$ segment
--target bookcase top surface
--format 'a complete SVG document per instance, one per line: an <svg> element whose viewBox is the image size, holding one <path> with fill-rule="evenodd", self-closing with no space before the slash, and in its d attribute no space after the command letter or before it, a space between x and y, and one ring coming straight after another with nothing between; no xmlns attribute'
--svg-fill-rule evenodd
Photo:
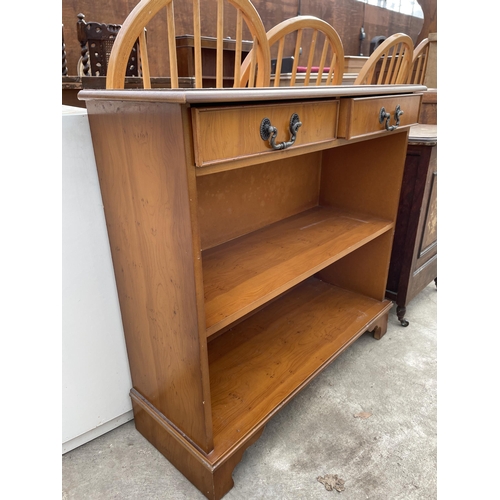
<svg viewBox="0 0 500 500"><path fill-rule="evenodd" d="M81 91L78 95L79 100L108 100L183 103L204 104L231 102L246 102L276 100L316 99L323 98L377 96L423 92L427 90L427 86L406 84L404 85L351 85L304 87L229 88L175 89L134 89L116 90L90 89Z"/></svg>

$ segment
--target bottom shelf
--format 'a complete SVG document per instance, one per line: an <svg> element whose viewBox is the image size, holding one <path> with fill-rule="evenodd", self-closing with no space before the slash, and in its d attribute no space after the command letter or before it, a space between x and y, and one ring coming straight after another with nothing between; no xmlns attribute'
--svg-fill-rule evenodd
<svg viewBox="0 0 500 500"><path fill-rule="evenodd" d="M312 277L308 279L251 317L212 341L208 344L214 439L213 461L225 454L240 441L248 438L249 434L262 427L270 418L348 345L367 330L371 323L389 310L392 304L388 301L380 301L336 287Z"/></svg>

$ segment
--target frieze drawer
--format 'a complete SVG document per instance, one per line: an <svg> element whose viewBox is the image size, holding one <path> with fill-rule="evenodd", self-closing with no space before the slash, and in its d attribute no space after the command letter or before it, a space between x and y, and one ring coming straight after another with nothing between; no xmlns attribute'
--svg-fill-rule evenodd
<svg viewBox="0 0 500 500"><path fill-rule="evenodd" d="M339 115L338 138L351 139L380 133L385 131L390 132L402 127L407 127L417 123L421 104L421 94L413 94L387 97L382 96L341 99Z"/></svg>
<svg viewBox="0 0 500 500"><path fill-rule="evenodd" d="M203 107L192 108L194 150L196 167L202 167L244 158L275 154L285 149L303 149L305 147L332 141L336 139L339 100L320 100L322 101L271 104L248 106L234 106L202 108Z"/></svg>

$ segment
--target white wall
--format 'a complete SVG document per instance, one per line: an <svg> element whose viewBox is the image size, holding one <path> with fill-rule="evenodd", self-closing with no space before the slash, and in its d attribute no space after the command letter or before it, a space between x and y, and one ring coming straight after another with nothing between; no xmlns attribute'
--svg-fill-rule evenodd
<svg viewBox="0 0 500 500"><path fill-rule="evenodd" d="M62 449L63 453L93 439L133 418L129 391L132 385L131 381L104 214L86 109L63 106L62 117L62 267L62 383Z"/></svg>

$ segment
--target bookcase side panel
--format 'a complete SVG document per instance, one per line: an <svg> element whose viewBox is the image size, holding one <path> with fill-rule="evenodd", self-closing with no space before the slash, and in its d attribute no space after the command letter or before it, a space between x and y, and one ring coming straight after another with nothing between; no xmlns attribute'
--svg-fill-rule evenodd
<svg viewBox="0 0 500 500"><path fill-rule="evenodd" d="M199 242L193 229L191 193L194 184L189 178L189 138L185 134L185 111L179 104L89 101L87 105L118 291L133 385L135 389L175 426L205 452L213 448L210 400L204 330L204 310L200 304L198 287L202 277L197 276L195 259L199 259Z"/></svg>

